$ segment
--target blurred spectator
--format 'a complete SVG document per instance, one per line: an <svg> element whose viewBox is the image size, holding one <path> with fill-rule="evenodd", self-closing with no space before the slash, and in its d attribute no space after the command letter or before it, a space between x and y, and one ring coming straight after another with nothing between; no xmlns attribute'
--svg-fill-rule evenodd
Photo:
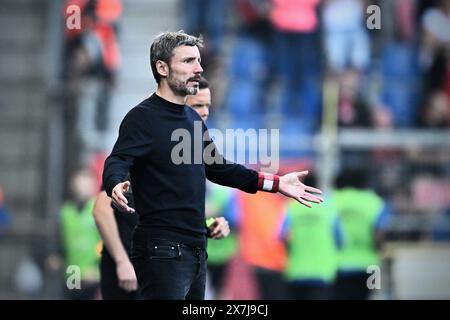
<svg viewBox="0 0 450 320"><path fill-rule="evenodd" d="M320 117L322 68L318 10L319 0L273 0L270 15L272 24L275 29L275 42L272 49L277 53L276 61L277 63L276 70L279 70L281 86L280 108L281 112L301 114L305 123L310 123L313 130L317 127Z"/></svg>
<svg viewBox="0 0 450 320"><path fill-rule="evenodd" d="M273 50L271 47L272 37L272 28L268 18L269 0L256 1L246 0L235 0L235 9L238 19L238 32L236 41L231 54L231 61L229 71L229 87L226 99L227 110L236 115L237 120L248 122L259 112L266 109L268 105L269 91L269 86L273 80L270 76L273 72L272 68ZM238 123L237 127L242 127Z"/></svg>
<svg viewBox="0 0 450 320"><path fill-rule="evenodd" d="M374 107L372 110L372 121L375 128L379 130L386 130L393 129L393 118L392 114L389 109L384 106L380 105L381 106Z"/></svg>
<svg viewBox="0 0 450 320"><path fill-rule="evenodd" d="M366 127L370 125L371 119L369 106L362 93L362 83L364 72L368 69L371 55L369 37L364 17L365 13L365 1L361 0L325 0L323 9L324 41L329 74L332 78L336 77L339 82L338 115L338 122L341 127Z"/></svg>
<svg viewBox="0 0 450 320"><path fill-rule="evenodd" d="M373 51L375 57L379 57L385 47L393 42L408 43L414 43L417 39L418 21L417 14L420 10L418 7L419 3L424 1L399 0L395 1L385 1L381 0L369 1L365 0L366 4L375 4L380 7L381 15L381 24L382 28L379 30L371 30L370 35L373 36ZM427 4L432 1L426 0Z"/></svg>
<svg viewBox="0 0 450 320"><path fill-rule="evenodd" d="M416 1L404 0L397 1L378 1L377 3L381 8L382 29L370 34L374 36L374 57L379 58L379 65L376 60L372 60L372 69L376 72L380 71L380 86L379 99L382 105L389 109L395 127L410 127L414 125L418 110L420 94L420 71L418 65L418 55L416 30L418 29L417 22L415 18L416 6Z"/></svg>
<svg viewBox="0 0 450 320"><path fill-rule="evenodd" d="M369 66L370 60L370 44L364 17L365 9L364 0L324 0L323 16L325 44L325 50L329 67L333 72L338 73L348 69L353 69L363 71Z"/></svg>
<svg viewBox="0 0 450 320"><path fill-rule="evenodd" d="M201 50L202 58L202 65L205 70L205 74L209 79L208 75L209 69L213 68L221 49L224 38L226 20L227 16L226 14L227 4L225 0L185 0L181 2L182 16L184 19L183 28L186 33L196 35L203 35L205 39L205 47Z"/></svg>
<svg viewBox="0 0 450 320"><path fill-rule="evenodd" d="M221 186L207 181L207 189L205 207L206 218L223 216L229 222L231 231L227 237L223 238L218 241L209 237L207 249L208 257L207 265L208 271L208 278L212 288L213 300L222 299L224 296L225 281L229 270L230 263L235 256L238 250L238 243L236 227L236 193L233 189Z"/></svg>
<svg viewBox="0 0 450 320"><path fill-rule="evenodd" d="M341 75L339 88L338 111L338 122L340 127L367 127L371 126L372 120L371 111L360 90L360 85L361 77L358 71L348 70Z"/></svg>
<svg viewBox="0 0 450 320"><path fill-rule="evenodd" d="M61 230L63 249L65 267L74 266L79 267L80 273L81 288L71 289L67 288L66 293L68 298L73 299L93 299L97 297L99 286L99 262L101 245L99 236L92 213L95 199L95 183L94 178L90 171L86 169L77 170L71 180L71 185L72 197L64 203L61 212Z"/></svg>
<svg viewBox="0 0 450 320"><path fill-rule="evenodd" d="M312 300L333 299L333 285L337 271L338 261L338 247L340 244L342 235L336 210L333 206L331 201L328 199L319 205L315 205L311 208L303 208L295 201L289 201L287 205L287 213L283 225L282 236L286 241L288 255L285 275L288 281L290 292L290 298L297 300ZM316 183L314 175L310 173L305 177L304 183Z"/></svg>
<svg viewBox="0 0 450 320"><path fill-rule="evenodd" d="M4 195L3 188L0 184L0 237L9 230L9 229L11 225L11 218L7 208L4 201Z"/></svg>
<svg viewBox="0 0 450 320"><path fill-rule="evenodd" d="M66 7L73 5L79 6L81 13L81 29L70 29L65 26L64 33L63 71L65 99L64 104L65 108L67 161L71 163L67 169L70 173L87 151L98 148L95 141L101 141L101 135L105 133L110 122L110 110L113 91L116 81L116 74L120 64L120 52L117 37L119 20L122 13L122 4L120 0L65 0L64 15L67 16Z"/></svg>
<svg viewBox="0 0 450 320"><path fill-rule="evenodd" d="M255 37L262 39L270 39L272 30L271 25L269 20L270 6L270 0L234 0L236 12L240 18L240 24L239 31L244 34L249 34Z"/></svg>
<svg viewBox="0 0 450 320"><path fill-rule="evenodd" d="M241 254L244 261L251 266L256 277L257 285L259 293L259 299L268 300L286 299L287 295L287 288L282 273L285 268L286 262L286 251L279 235L282 225L284 213L284 203L283 198L277 195L258 193L254 195L239 193L238 198L239 210L240 242Z"/></svg>
<svg viewBox="0 0 450 320"><path fill-rule="evenodd" d="M422 27L421 65L425 73L425 95L431 94L436 91L442 91L450 100L450 36L448 31L450 27L450 0L440 0L437 6L429 8L424 12L422 19Z"/></svg>
<svg viewBox="0 0 450 320"><path fill-rule="evenodd" d="M367 178L362 170L352 169L344 169L337 179L336 188L332 200L336 206L339 217L342 224L343 236L342 248L339 252L338 274L335 286L335 299L369 299L370 290L367 285L368 274L366 269L370 266L380 266L380 258L378 253L384 238L384 231L387 226L388 212L385 208L384 201L373 191L367 188Z"/></svg>
<svg viewBox="0 0 450 320"><path fill-rule="evenodd" d="M450 1L446 0L440 0L437 6L429 8L423 13L422 20L422 35L423 39L422 50L422 62L425 69L431 66L436 58L445 51L449 49L450 39L450 34L446 31L450 26ZM447 71L442 68L440 71L445 73Z"/></svg>
<svg viewBox="0 0 450 320"><path fill-rule="evenodd" d="M450 127L450 105L449 100L445 93L441 91L432 92L427 99L425 104L422 109L421 116L419 120L419 123L421 127L432 129L442 129Z"/></svg>
<svg viewBox="0 0 450 320"><path fill-rule="evenodd" d="M395 127L409 127L414 126L418 111L420 94L420 75L417 62L417 51L415 47L412 43L392 42L383 49L381 59L381 71L382 75L381 92L381 103L387 107L393 116Z"/></svg>

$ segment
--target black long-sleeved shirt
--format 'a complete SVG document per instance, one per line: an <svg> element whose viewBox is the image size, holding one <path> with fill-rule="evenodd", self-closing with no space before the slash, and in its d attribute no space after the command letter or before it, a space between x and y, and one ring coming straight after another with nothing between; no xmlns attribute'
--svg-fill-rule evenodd
<svg viewBox="0 0 450 320"><path fill-rule="evenodd" d="M212 141L203 138L203 134L208 137L207 129L198 114L188 106L174 104L154 94L131 110L125 117L120 126L118 138L112 152L105 162L103 181L107 194L111 197L112 189L119 183L124 181L130 171L136 210L139 215L139 226L148 230L149 237L174 240L190 245L204 248L206 244L205 220L205 178L215 183L236 188L249 193L257 192L258 173L243 166L225 161L217 151ZM212 164L205 163L202 156L205 149L213 154L215 159L222 159ZM179 164L174 164L173 155L180 155L189 161ZM181 144L187 146L187 150L180 151ZM188 131L190 137L184 136Z"/></svg>

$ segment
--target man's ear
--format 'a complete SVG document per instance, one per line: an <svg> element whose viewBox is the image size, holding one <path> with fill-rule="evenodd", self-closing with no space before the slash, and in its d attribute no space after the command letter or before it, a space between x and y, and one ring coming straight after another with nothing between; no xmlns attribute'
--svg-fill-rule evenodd
<svg viewBox="0 0 450 320"><path fill-rule="evenodd" d="M167 77L168 75L169 69L167 63L161 60L158 60L156 63L156 69L159 74L163 77Z"/></svg>

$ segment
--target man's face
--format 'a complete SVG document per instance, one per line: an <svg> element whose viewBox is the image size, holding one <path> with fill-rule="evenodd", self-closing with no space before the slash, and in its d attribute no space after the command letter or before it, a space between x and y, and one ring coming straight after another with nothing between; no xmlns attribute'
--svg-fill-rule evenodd
<svg viewBox="0 0 450 320"><path fill-rule="evenodd" d="M194 95L189 95L187 99L186 104L193 108L199 115L202 119L204 121L206 121L209 115L209 108L211 104L211 93L209 88L205 88L205 89L198 90L198 93Z"/></svg>
<svg viewBox="0 0 450 320"><path fill-rule="evenodd" d="M75 175L72 179L71 184L71 189L73 193L74 198L78 201L86 201L90 198L95 194L95 183L93 175L87 170L82 170Z"/></svg>
<svg viewBox="0 0 450 320"><path fill-rule="evenodd" d="M200 64L201 60L199 50L197 46L187 46L183 45L174 49L170 63L168 64L169 68L167 79L168 84L172 91L178 96L195 95L198 90L200 76L203 70Z"/></svg>

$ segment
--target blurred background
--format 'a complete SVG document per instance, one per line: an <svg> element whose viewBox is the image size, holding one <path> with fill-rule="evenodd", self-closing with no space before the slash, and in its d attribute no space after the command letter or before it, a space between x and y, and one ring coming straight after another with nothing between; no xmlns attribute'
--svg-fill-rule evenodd
<svg viewBox="0 0 450 320"><path fill-rule="evenodd" d="M1 0L0 27L0 299L56 299L75 298L67 293L66 282L68 260L91 255L97 264L100 245L87 205L99 190L103 163L117 137L118 127L125 114L157 88L149 67L149 46L159 32L182 30L205 38L202 56L204 75L210 82L213 101L207 126L220 129L280 129L280 173L308 169L331 201L312 218L279 196L261 193L252 197L232 190L220 199L207 197L207 206L216 208L207 214L226 215L234 229L226 250L211 245L208 299L304 298L303 293L317 294L317 288L338 288L339 293L356 292L354 275L368 279L376 287L358 296L326 296L332 298L411 299L450 299L450 1L401 0L385 1L343 0L44 0ZM324 215L323 221L339 221L339 236L334 227L322 228L315 218ZM72 227L72 209L84 216L81 230ZM96 268L83 279L95 288L99 281ZM93 248L79 246L74 254L74 245L82 243L86 233ZM76 9L80 8L81 26L76 29ZM314 261L306 268L303 260Z"/></svg>

